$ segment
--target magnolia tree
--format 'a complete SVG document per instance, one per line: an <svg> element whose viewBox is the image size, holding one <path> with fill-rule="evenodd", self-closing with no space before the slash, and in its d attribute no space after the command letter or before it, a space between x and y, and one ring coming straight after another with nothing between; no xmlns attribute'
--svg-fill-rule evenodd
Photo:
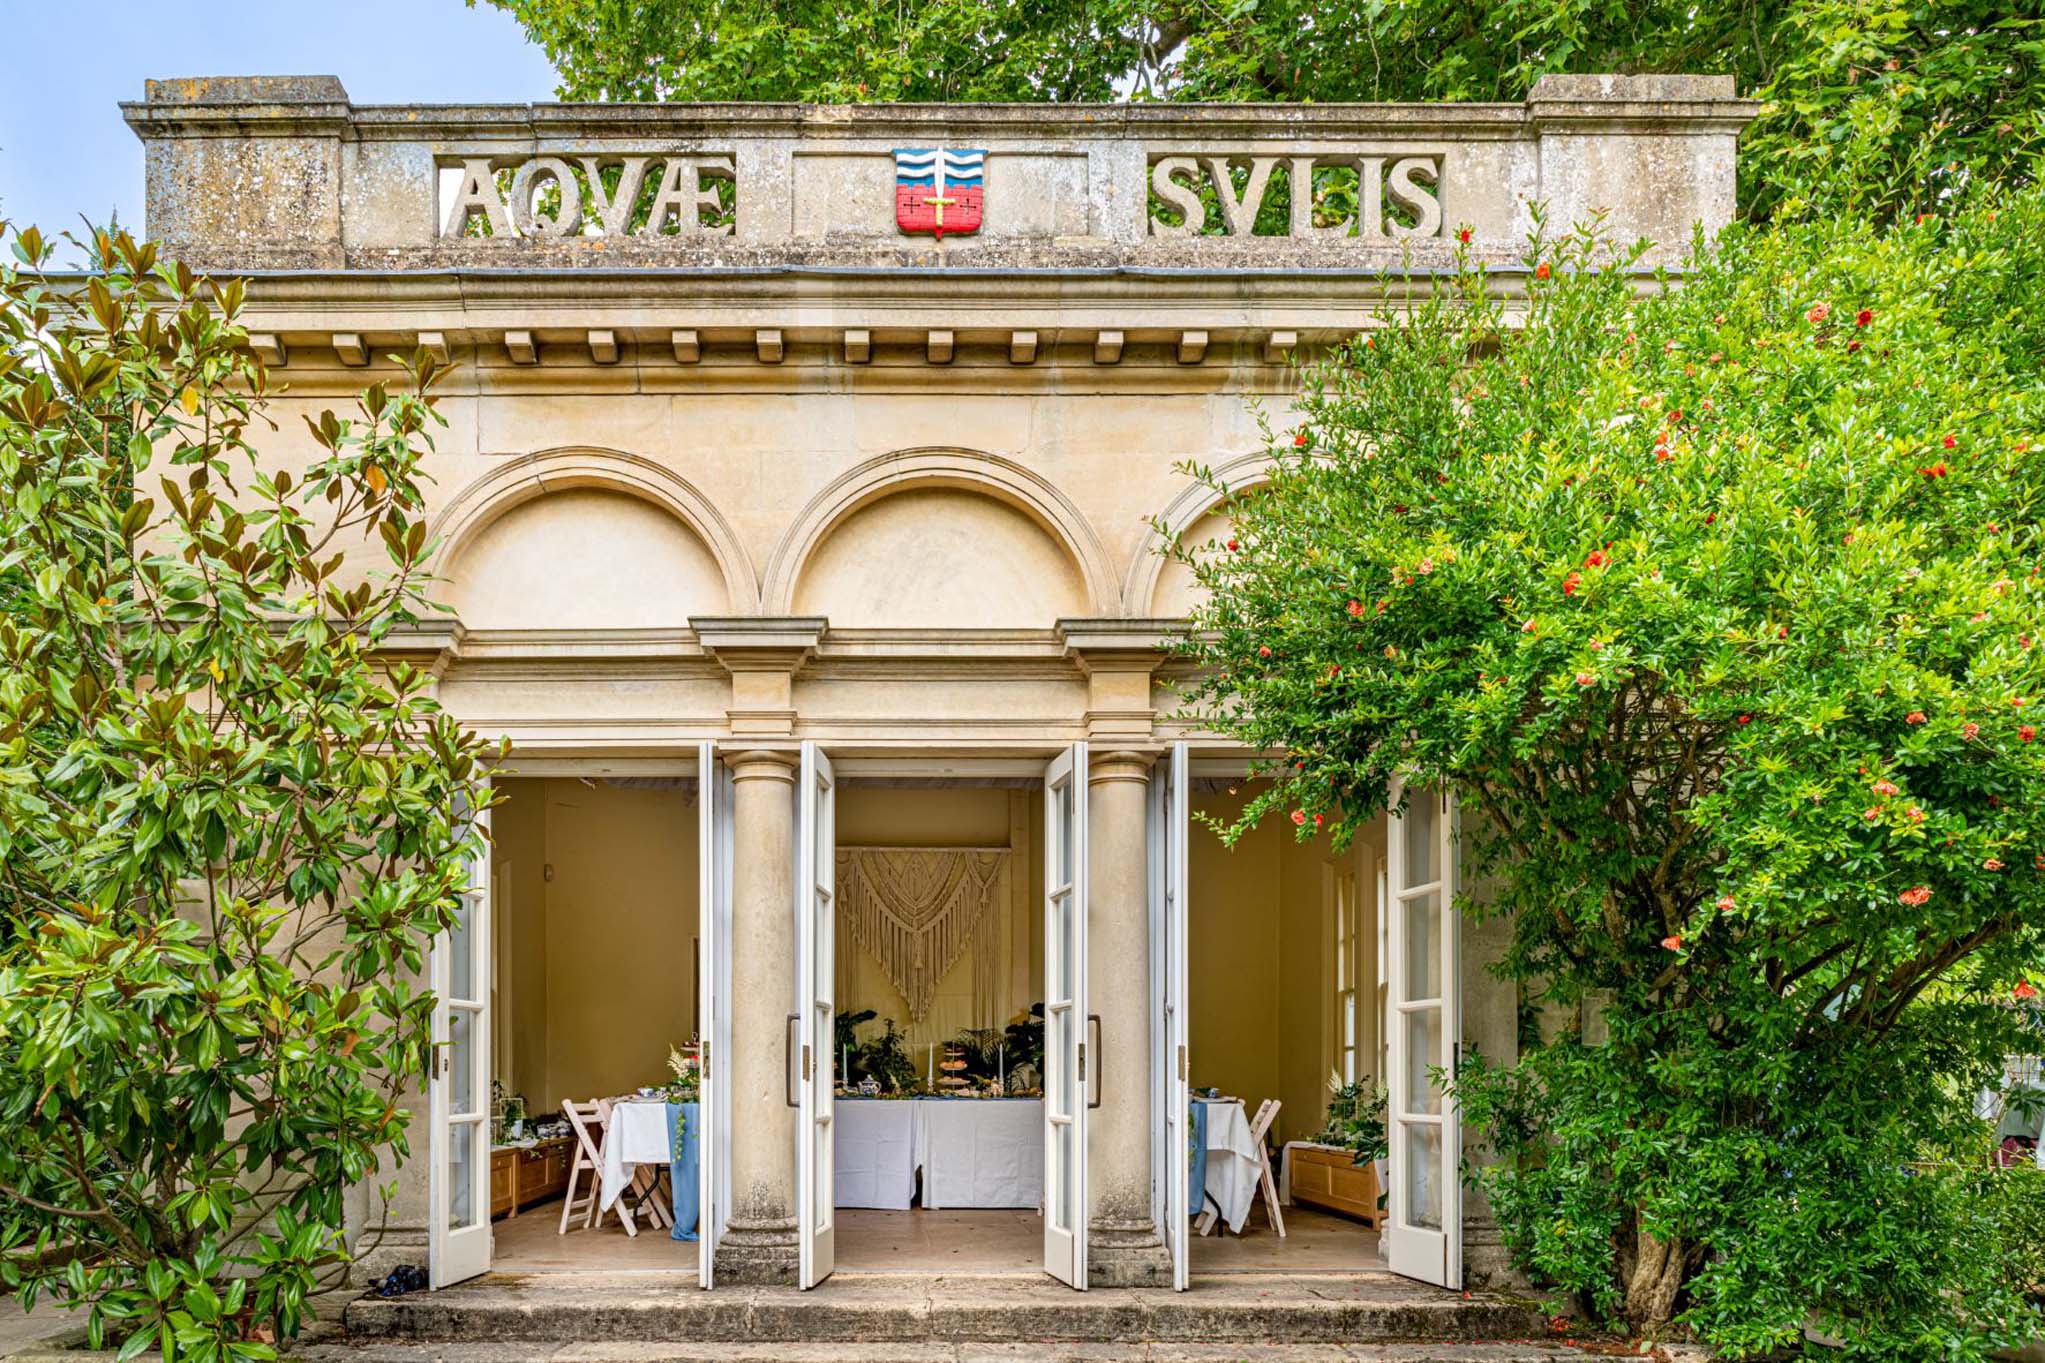
<svg viewBox="0 0 2045 1363"><path fill-rule="evenodd" d="M318 453L300 475L258 468L245 437L262 416L266 379L237 323L242 288L199 280L121 233L94 237L95 271L83 279L45 277L49 246L31 228L10 237L15 262L0 271L0 1127L0 1279L29 1306L44 1296L88 1311L92 1336L194 1357L263 1356L301 1326L307 1297L346 1269L344 1191L376 1181L407 1153L404 1096L425 1072L432 997L412 983L459 898L480 768L478 743L437 709L418 671L377 661L377 648L419 609L427 548L419 485L433 415L428 360L414 361L405 392L371 387L351 415L308 422ZM374 545L378 572L345 571L339 544Z"/></svg>
<svg viewBox="0 0 2045 1363"><path fill-rule="evenodd" d="M1677 287L1648 287L1590 232L1533 244L1524 272L1465 271L1304 375L1293 429L1274 439L1268 480L1249 490L1214 485L1234 521L1226 542L1177 546L1210 596L1194 615L1192 708L1228 735L1283 758L1245 820L1272 814L1343 840L1387 805L1397 780L1452 787L1462 803L1462 857L1513 927L1502 971L1522 993L1523 1053L1513 1069L1477 1057L1455 1080L1462 1104L1499 1157L1479 1178L1522 1268L1643 1334L1689 1326L1737 1357L1793 1343L1809 1322L1872 1357L1974 1359L2038 1325L2016 1282L1972 1098L2041 1039L2030 1009L2045 958L2045 585L2040 579L2045 427L2037 298L2045 295L2045 195L2029 192L1881 232L1846 224L1727 234Z"/></svg>

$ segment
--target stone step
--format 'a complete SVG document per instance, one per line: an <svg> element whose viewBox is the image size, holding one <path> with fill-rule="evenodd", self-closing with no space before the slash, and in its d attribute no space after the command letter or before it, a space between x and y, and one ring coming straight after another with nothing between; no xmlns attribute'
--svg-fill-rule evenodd
<svg viewBox="0 0 2045 1363"><path fill-rule="evenodd" d="M295 1349L290 1356L299 1363L1590 1363L1593 1355L1565 1345L1530 1342L1449 1343L1311 1344L1064 1343L1014 1342L751 1343L650 1340L634 1341L447 1343L394 1342L331 1343Z"/></svg>
<svg viewBox="0 0 2045 1363"><path fill-rule="evenodd" d="M552 1341L579 1345L674 1340L704 1343L949 1345L1023 1341L1119 1344L1334 1344L1545 1339L1547 1324L1535 1302L1498 1295L1445 1292L1385 1274L1268 1277L1249 1275L1197 1279L1190 1293L1118 1290L1075 1292L1040 1278L840 1274L816 1290L733 1287L704 1292L675 1275L491 1275L451 1289L390 1299L362 1298L347 1305L343 1321L349 1340L475 1344L505 1341Z"/></svg>

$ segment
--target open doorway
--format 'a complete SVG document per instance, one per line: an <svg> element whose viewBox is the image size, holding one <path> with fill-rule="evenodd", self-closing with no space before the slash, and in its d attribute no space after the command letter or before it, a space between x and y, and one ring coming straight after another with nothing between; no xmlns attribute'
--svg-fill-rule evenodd
<svg viewBox="0 0 2045 1363"><path fill-rule="evenodd" d="M852 1272L1038 1274L1044 1271L1045 1120L1044 1115L1044 804L1041 780L1031 777L931 778L840 774L835 790L832 1179L835 1267Z"/></svg>
<svg viewBox="0 0 2045 1363"><path fill-rule="evenodd" d="M1226 847L1212 827L1232 824L1261 787L1237 775L1195 775L1190 778L1186 870L1187 1079L1193 1100L1189 1137L1188 1243L1193 1274L1351 1272L1386 1268L1381 1248L1384 1165L1358 1156L1382 1130L1384 987L1382 890L1386 821L1380 818L1339 854L1325 834L1301 841L1294 823L1269 818Z"/></svg>
<svg viewBox="0 0 2045 1363"><path fill-rule="evenodd" d="M686 1127L671 1122L667 1091L676 1081L672 1057L694 1058L699 1039L700 825L696 776L562 776L499 778L492 816L491 876L492 1158L493 1268L500 1272L643 1271L698 1274L695 1169L681 1166L701 1156ZM630 1170L631 1183L607 1191L602 1169L574 1171L578 1138L563 1104L573 1104L599 1147L607 1134L623 1148L626 1123L635 1117L634 1139L669 1142ZM594 1219L580 1206L593 1190L600 1209ZM678 1128L689 1160L673 1158ZM579 1206L564 1217L564 1201L572 1192ZM631 1207L632 1234L616 1210Z"/></svg>

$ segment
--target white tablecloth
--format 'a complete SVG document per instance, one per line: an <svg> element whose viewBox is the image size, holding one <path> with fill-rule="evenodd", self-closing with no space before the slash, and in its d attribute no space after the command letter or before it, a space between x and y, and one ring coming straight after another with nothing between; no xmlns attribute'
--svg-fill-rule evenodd
<svg viewBox="0 0 2045 1363"><path fill-rule="evenodd" d="M1251 1138L1249 1122L1241 1099L1207 1101L1207 1157L1205 1179L1205 1193L1220 1210L1222 1218L1231 1231L1240 1233L1252 1204L1260 1170L1257 1147Z"/></svg>
<svg viewBox="0 0 2045 1363"><path fill-rule="evenodd" d="M611 1109L602 1148L601 1208L608 1210L628 1184L637 1165L670 1163L672 1159L672 1142L665 1100L617 1102Z"/></svg>
<svg viewBox="0 0 2045 1363"><path fill-rule="evenodd" d="M913 1101L848 1099L839 1098L833 1106L834 1152L834 1200L837 1207L909 1209L915 1191L917 1106Z"/></svg>
<svg viewBox="0 0 2045 1363"><path fill-rule="evenodd" d="M920 1138L918 1149L923 1175L923 1206L927 1209L970 1208L1040 1208L1043 1195L1044 1153L1044 1115L1040 1099L935 1100L917 1101Z"/></svg>
<svg viewBox="0 0 2045 1363"><path fill-rule="evenodd" d="M834 1106L834 1196L837 1207L909 1208L919 1169L922 1174L922 1206L927 1209L992 1208L1040 1208L1043 1191L1043 1108L1039 1099L929 1099L883 1100L839 1098Z"/></svg>

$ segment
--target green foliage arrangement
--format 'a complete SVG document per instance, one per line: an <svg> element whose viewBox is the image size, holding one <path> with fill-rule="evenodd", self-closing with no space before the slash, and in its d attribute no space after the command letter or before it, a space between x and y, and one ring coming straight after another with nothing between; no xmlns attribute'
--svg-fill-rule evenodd
<svg viewBox="0 0 2045 1363"><path fill-rule="evenodd" d="M1250 749L1284 754L1245 820L1273 813L1343 840L1410 782L1458 792L1465 875L1513 925L1502 969L1544 1027L1506 1069L1479 1058L1455 1080L1466 1111L1500 1156L1481 1176L1512 1253L1534 1276L1641 1334L1687 1326L1736 1358L1794 1345L1809 1321L1863 1358L1977 1359L2038 1329L1965 1160L1983 1141L1971 1098L2040 1041L2025 999L2045 972L2045 582L2041 582L2045 193L2031 188L1882 229L1854 219L1726 233L1678 286L1645 278L1591 234L1534 242L1522 269L1494 278L1473 267L1387 312L1368 335L1303 373L1293 429L1273 435L1269 481L1223 494L1235 526L1224 543L1178 546L1210 597L1192 619L1190 708Z"/></svg>
<svg viewBox="0 0 2045 1363"><path fill-rule="evenodd" d="M1741 145L1742 205L1751 217L1838 209L1905 215L1935 208L1945 192L1986 179L2030 182L2045 135L2045 16L2036 5L1984 0L1407 0L1399 4L1304 0L1199 5L1185 0L941 0L849 5L803 0L734 0L710 6L678 0L612 6L585 0L487 0L515 17L558 68L562 98L593 100L995 101L1054 102L1126 98L1284 102L1521 100L1543 74L1573 72L1729 74L1765 107Z"/></svg>
<svg viewBox="0 0 2045 1363"><path fill-rule="evenodd" d="M430 360L416 358L403 392L371 387L351 414L307 420L312 457L300 476L256 467L244 436L264 416L265 378L237 321L243 288L199 279L123 233L94 235L90 277L47 277L50 246L35 230L0 231L14 257L0 272L0 1129L0 1281L26 1305L45 1298L88 1310L91 1341L178 1358L265 1358L302 1326L310 1294L339 1280L354 1252L343 1192L387 1175L408 1153L406 1097L426 1074L432 997L416 985L431 937L448 926L464 881L483 753L431 700L423 674L375 654L421 611L428 547L418 491L433 413ZM341 546L370 545L379 573L349 568Z"/></svg>
<svg viewBox="0 0 2045 1363"><path fill-rule="evenodd" d="M1340 1147L1351 1151L1358 1165L1386 1158L1388 1151L1386 1120L1387 1095L1383 1089L1361 1081L1335 1086L1331 1092L1324 1126L1315 1138L1319 1143Z"/></svg>

